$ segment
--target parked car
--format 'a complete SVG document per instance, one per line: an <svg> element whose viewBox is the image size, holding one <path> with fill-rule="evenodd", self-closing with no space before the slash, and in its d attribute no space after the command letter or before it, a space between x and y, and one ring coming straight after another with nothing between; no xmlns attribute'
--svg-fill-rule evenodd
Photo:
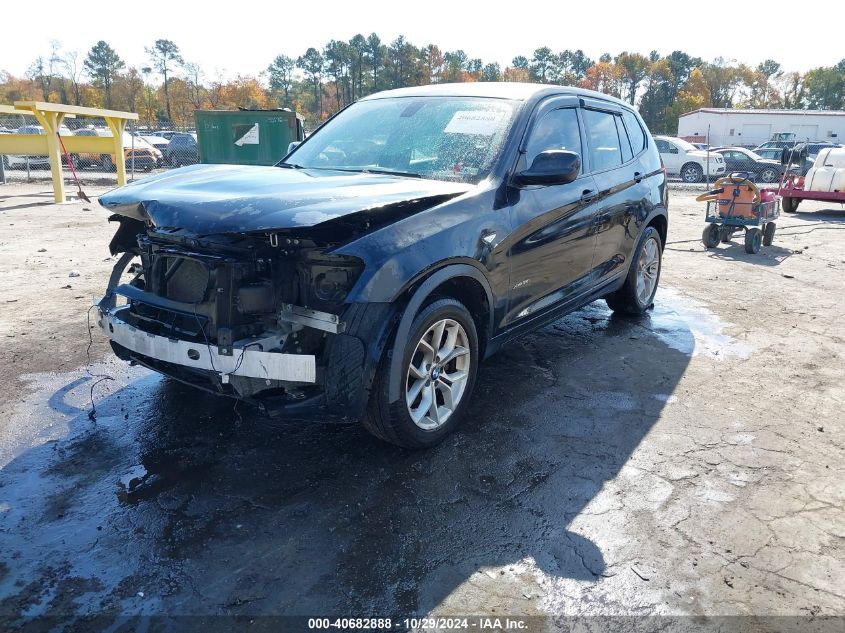
<svg viewBox="0 0 845 633"><path fill-rule="evenodd" d="M793 148L799 145L805 145L809 154L814 156L818 155L819 151L825 148L838 147L837 144L825 141L770 141L757 146L753 151L758 152L764 149L774 149Z"/></svg>
<svg viewBox="0 0 845 633"><path fill-rule="evenodd" d="M668 222L666 177L653 139L631 105L606 95L570 87L511 83L464 83L400 89L368 96L339 112L276 166L198 165L153 176L100 196L100 204L120 217L111 252L122 255L99 307L98 321L117 355L210 391L255 403L268 411L295 417L360 419L376 437L415 449L434 445L457 426L469 402L479 364L508 341L601 297L616 312L641 314L651 307L658 283ZM141 257L140 273L129 283L117 285L132 257Z"/></svg>
<svg viewBox="0 0 845 633"><path fill-rule="evenodd" d="M722 155L724 160L727 172L746 172L755 180L765 183L773 183L779 181L785 169L778 157L778 160L764 158L753 151L740 147L716 147L709 151Z"/></svg>
<svg viewBox="0 0 845 633"><path fill-rule="evenodd" d="M702 151L683 139L675 137L655 136L654 140L661 158L669 174L674 175L679 175L684 182L695 183L703 181L707 175L711 177L718 177L725 174L726 168L722 157L712 152L709 156L709 168L707 152Z"/></svg>
<svg viewBox="0 0 845 633"><path fill-rule="evenodd" d="M144 140L137 136L133 138L130 134L125 132L123 136L123 146L124 158L127 168L131 166L134 156L134 167L141 170L150 171L161 164L162 156L160 152ZM90 166L98 166L107 171L113 171L115 167L115 155L107 153L83 153L71 155L75 169ZM74 132L78 136L89 136L112 137L111 130L103 128L83 128Z"/></svg>
<svg viewBox="0 0 845 633"><path fill-rule="evenodd" d="M169 140L159 136L153 135L139 135L138 138L142 139L142 140L155 148L163 155L165 150L169 144Z"/></svg>
<svg viewBox="0 0 845 633"><path fill-rule="evenodd" d="M764 148L753 151L763 158L769 160L773 160L782 164L786 169L786 165L783 165L783 156L784 148ZM814 159L804 155L803 160L799 155L793 163L792 172L797 172L804 176L813 165ZM794 164L798 162L802 165Z"/></svg>
<svg viewBox="0 0 845 633"><path fill-rule="evenodd" d="M32 169L50 169L49 157L46 155L6 155L3 157L4 163L4 167L11 169L25 169L28 167ZM13 133L31 135L45 135L44 127L38 125L27 125L14 130ZM68 128L62 126L58 129L61 136L68 136L72 134ZM62 162L66 162L63 157Z"/></svg>
<svg viewBox="0 0 845 633"><path fill-rule="evenodd" d="M165 139L169 141L173 136L181 133L174 130L158 130L160 131L151 132L149 133L154 135Z"/></svg>
<svg viewBox="0 0 845 633"><path fill-rule="evenodd" d="M164 157L165 162L176 167L195 164L199 162L197 138L195 134L191 133L180 133L172 136L165 150Z"/></svg>

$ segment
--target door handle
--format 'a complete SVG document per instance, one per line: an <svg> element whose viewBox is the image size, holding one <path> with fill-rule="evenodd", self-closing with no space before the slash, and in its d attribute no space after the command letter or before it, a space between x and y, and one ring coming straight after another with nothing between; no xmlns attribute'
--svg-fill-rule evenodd
<svg viewBox="0 0 845 633"><path fill-rule="evenodd" d="M635 183L639 183L643 180L643 175L639 172L634 172L634 179Z"/></svg>
<svg viewBox="0 0 845 633"><path fill-rule="evenodd" d="M579 200L583 203L588 203L592 201L596 196L596 190L586 189L582 191L582 194Z"/></svg>

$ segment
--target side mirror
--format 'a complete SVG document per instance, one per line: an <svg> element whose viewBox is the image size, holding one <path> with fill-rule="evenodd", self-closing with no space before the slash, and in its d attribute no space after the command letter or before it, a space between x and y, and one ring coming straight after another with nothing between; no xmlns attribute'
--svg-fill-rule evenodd
<svg viewBox="0 0 845 633"><path fill-rule="evenodd" d="M673 146L668 149L668 153L674 154L678 154L679 152L678 148Z"/></svg>
<svg viewBox="0 0 845 633"><path fill-rule="evenodd" d="M517 183L523 185L553 185L570 183L576 179L580 173L581 163L580 156L574 152L563 150L546 150L537 155L528 169L517 174L515 178Z"/></svg>
<svg viewBox="0 0 845 633"><path fill-rule="evenodd" d="M289 154L297 147L301 144L301 141L296 141L289 143L287 150L287 154Z"/></svg>

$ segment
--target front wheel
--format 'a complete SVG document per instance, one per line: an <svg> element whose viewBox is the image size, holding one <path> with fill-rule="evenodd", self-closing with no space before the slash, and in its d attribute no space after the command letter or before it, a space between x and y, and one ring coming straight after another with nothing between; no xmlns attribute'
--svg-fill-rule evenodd
<svg viewBox="0 0 845 633"><path fill-rule="evenodd" d="M750 254L756 254L760 251L763 234L759 228L751 228L746 231L745 238L745 251Z"/></svg>
<svg viewBox="0 0 845 633"><path fill-rule="evenodd" d="M721 240L722 234L720 226L715 223L711 223L704 228L702 235L702 242L706 248L716 248Z"/></svg>
<svg viewBox="0 0 845 633"><path fill-rule="evenodd" d="M622 287L605 298L608 305L613 311L631 314L642 314L651 307L658 285L661 268L662 248L662 241L659 233L652 225L644 230L642 238L634 254L628 274Z"/></svg>
<svg viewBox="0 0 845 633"><path fill-rule="evenodd" d="M392 351L403 355L399 375L394 377L400 381L400 398L394 402L389 402L388 391L391 378L392 364L389 357L383 358L363 422L366 429L381 439L405 448L418 449L436 445L457 427L472 393L479 360L477 331L472 317L464 305L452 298L444 298L433 302L421 310L414 320L408 338Z"/></svg>
<svg viewBox="0 0 845 633"><path fill-rule="evenodd" d="M689 183L697 183L702 181L703 177L703 170L701 166L695 163L687 163L681 170L681 177L684 182Z"/></svg>

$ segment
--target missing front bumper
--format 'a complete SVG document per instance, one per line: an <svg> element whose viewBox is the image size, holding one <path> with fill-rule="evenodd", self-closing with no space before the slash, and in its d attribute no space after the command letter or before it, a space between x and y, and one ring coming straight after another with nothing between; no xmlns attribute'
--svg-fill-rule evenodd
<svg viewBox="0 0 845 633"><path fill-rule="evenodd" d="M316 359L315 355L276 353L250 348L250 344L233 347L231 355L222 355L216 346L168 338L145 332L127 323L121 316L127 306L108 310L101 309L98 324L113 342L130 351L150 358L196 370L213 372L219 375L222 383L226 384L231 376L296 383L312 384L316 382Z"/></svg>

